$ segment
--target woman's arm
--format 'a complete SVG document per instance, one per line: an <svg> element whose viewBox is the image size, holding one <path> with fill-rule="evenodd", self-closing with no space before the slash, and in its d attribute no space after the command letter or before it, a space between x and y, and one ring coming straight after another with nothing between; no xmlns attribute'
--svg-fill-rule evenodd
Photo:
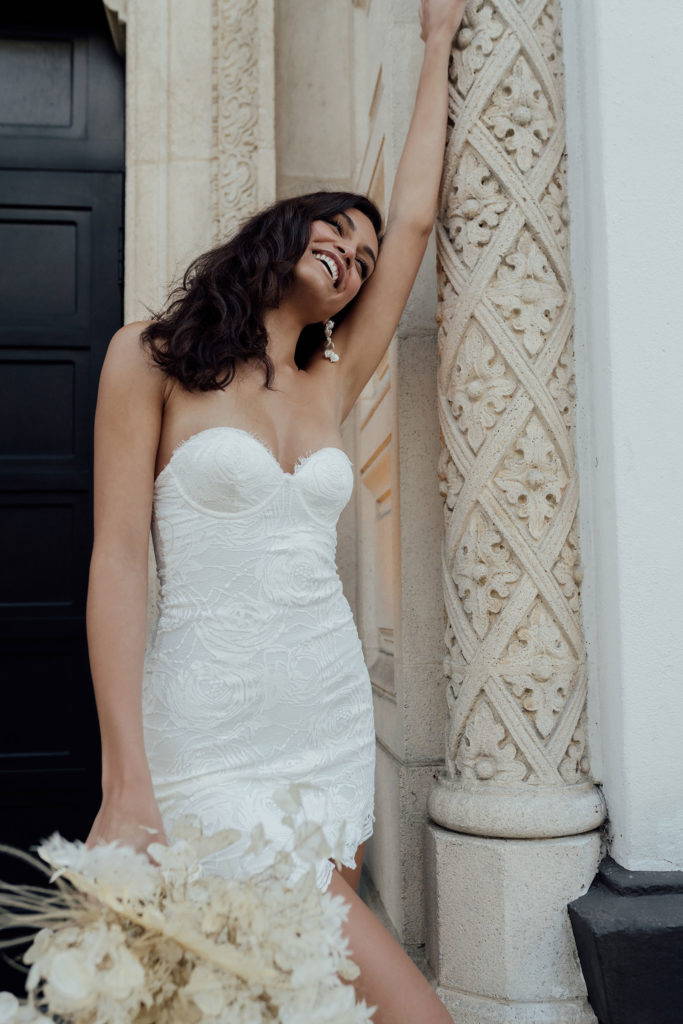
<svg viewBox="0 0 683 1024"><path fill-rule="evenodd" d="M102 759L102 805L86 842L110 841L116 838L143 850L155 837L136 827L141 823L164 832L154 797L144 746L141 707L142 674L146 636L148 548L155 464L163 406L163 375L138 343L142 322L123 326L111 339L100 375L94 430L94 541L90 564L86 617L89 656L101 735Z"/></svg>
<svg viewBox="0 0 683 1024"><path fill-rule="evenodd" d="M420 0L421 37L424 42L423 60L412 115L394 180L386 221L388 229L396 221L406 222L423 231L430 232L437 212L439 190L446 139L448 107L448 64L454 36L462 20L467 0Z"/></svg>
<svg viewBox="0 0 683 1024"><path fill-rule="evenodd" d="M420 0L421 37L424 42L423 61L412 115L394 180L386 220L386 227L375 270L361 291L353 309L335 330L334 339L344 377L345 398L343 416L347 414L384 355L403 312L424 254L436 214L446 140L448 105L448 66L453 39L462 19L467 0Z"/></svg>

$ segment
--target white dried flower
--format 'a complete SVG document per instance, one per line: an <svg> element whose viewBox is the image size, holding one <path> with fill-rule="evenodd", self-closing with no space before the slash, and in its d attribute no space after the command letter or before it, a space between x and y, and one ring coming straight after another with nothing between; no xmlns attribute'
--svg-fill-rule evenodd
<svg viewBox="0 0 683 1024"><path fill-rule="evenodd" d="M101 843L89 848L80 840L69 842L56 832L37 846L38 853L47 863L58 866L49 881L62 875L69 869L76 871L92 881L124 897L129 893L144 899L152 899L156 896L160 882L158 873L148 859L131 848L116 841L107 844Z"/></svg>
<svg viewBox="0 0 683 1024"><path fill-rule="evenodd" d="M29 1004L22 1003L10 992L0 992L0 1024L53 1024L49 1019L37 1011Z"/></svg>
<svg viewBox="0 0 683 1024"><path fill-rule="evenodd" d="M350 907L343 898L317 889L315 868L322 858L339 858L344 848L344 831L330 844L321 825L303 815L302 792L308 787L293 784L274 795L292 836L291 849L273 848L260 824L250 832L250 850L271 855L269 866L243 880L205 872L201 860L242 837L232 828L205 835L199 818L190 814L178 820L169 835L169 845L151 843L147 850L157 863L130 848L111 843L88 848L80 842L70 843L56 833L37 847L41 857L50 865L60 896L47 889L42 900L35 887L0 887L0 908L6 908L4 927L21 923L39 928L23 958L30 967L26 983L27 1003L20 1003L9 993L0 993L0 1024L114 1024L225 1024L368 1024L375 1008L355 1001L354 987L343 983L359 975L342 928Z"/></svg>
<svg viewBox="0 0 683 1024"><path fill-rule="evenodd" d="M42 981L44 996L53 1012L63 1014L72 1014L78 1011L97 1010L100 1015L105 1011L108 1019L126 1022L143 1001L151 1002L145 987L145 972L140 962L126 946L127 935L118 924L108 924L101 920L88 927L79 929L70 927L56 933L52 941L49 932L43 930L22 958L31 965L26 984L27 991L32 993Z"/></svg>
<svg viewBox="0 0 683 1024"><path fill-rule="evenodd" d="M17 1018L17 1014L20 1005L18 999L11 993L5 991L0 994L0 1024L14 1024Z"/></svg>

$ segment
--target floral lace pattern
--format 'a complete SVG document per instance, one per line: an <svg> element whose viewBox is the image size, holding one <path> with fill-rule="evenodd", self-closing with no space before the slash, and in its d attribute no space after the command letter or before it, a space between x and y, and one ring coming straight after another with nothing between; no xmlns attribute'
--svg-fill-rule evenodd
<svg viewBox="0 0 683 1024"><path fill-rule="evenodd" d="M352 462L341 448L324 447L300 457L292 473L284 471L269 448L253 434L237 428L217 427L205 429L181 443L155 481L152 526L159 582L159 617L145 654L142 696L145 745L156 795L165 826L184 813L198 813L206 830L236 827L248 832L260 823L270 840L290 849L272 793L288 782L305 783L305 813L321 823L331 841L344 834L344 864L353 867L356 847L373 833L375 740L371 685L356 626L336 568L337 520L352 494L354 480ZM243 878L264 867L245 839L206 859L206 869ZM326 890L334 864L326 859L317 866L317 885Z"/></svg>

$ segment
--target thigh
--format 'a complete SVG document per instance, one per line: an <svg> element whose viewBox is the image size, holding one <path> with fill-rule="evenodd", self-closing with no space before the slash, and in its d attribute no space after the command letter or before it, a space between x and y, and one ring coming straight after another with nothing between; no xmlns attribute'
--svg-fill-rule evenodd
<svg viewBox="0 0 683 1024"><path fill-rule="evenodd" d="M452 1018L428 981L401 946L361 899L338 870L334 869L328 892L341 895L351 906L343 927L350 949L350 955L360 969L360 975L351 982L356 990L356 997L377 1008L372 1018L374 1024L449 1024L453 1024Z"/></svg>

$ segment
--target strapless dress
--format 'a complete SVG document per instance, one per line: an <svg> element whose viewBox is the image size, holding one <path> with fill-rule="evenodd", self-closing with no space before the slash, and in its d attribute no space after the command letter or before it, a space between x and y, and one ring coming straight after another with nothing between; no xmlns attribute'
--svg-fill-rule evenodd
<svg viewBox="0 0 683 1024"><path fill-rule="evenodd" d="M270 448L258 436L240 428L220 426L203 429L179 444L155 481L151 527L159 585L158 618L145 652L142 692L144 742L155 794L166 830L181 814L197 814L206 833L225 827L243 830L242 840L204 858L205 870L241 879L262 869L272 858L272 849L291 849L291 834L273 795L291 782L301 783L304 817L319 822L331 843L345 835L341 862L352 868L357 847L372 834L374 819L375 733L371 684L357 628L336 567L337 521L354 490L353 463L341 448L326 446L300 457L292 473L283 470ZM259 853L249 849L251 829L260 823L272 848ZM334 864L326 857L316 863L316 885L326 890ZM293 880L306 868L296 856Z"/></svg>

